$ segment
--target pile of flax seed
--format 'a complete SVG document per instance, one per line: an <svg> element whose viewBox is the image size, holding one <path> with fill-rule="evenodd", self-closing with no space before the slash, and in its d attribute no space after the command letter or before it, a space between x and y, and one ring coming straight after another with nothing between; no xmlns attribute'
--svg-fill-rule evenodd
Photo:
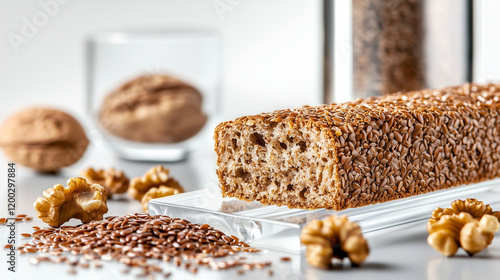
<svg viewBox="0 0 500 280"><path fill-rule="evenodd" d="M154 279L154 274L161 274L165 277L170 276L170 272L164 271L158 263L147 262L150 258L172 263L176 266L184 268L193 273L197 273L200 267L216 270L235 268L239 268L238 274L242 274L246 271L256 269L264 269L271 266L271 262L247 262L245 257L236 255L240 252L260 252L234 236L229 236L207 224L199 225L182 219L159 215L153 216L143 213L137 213L123 216L108 217L102 220L76 226L63 226L59 228L46 228L32 227L36 230L31 235L25 233L24 237L32 237L31 241L18 248L21 254L28 253L38 253L38 256L29 259L32 264L37 265L42 262L65 263L70 266L68 273L75 274L75 267L86 268L92 266L96 268L102 267L101 260L106 261L115 260L128 266L122 273L129 273L131 268L135 267L142 268L142 273L136 276ZM274 274L270 269L268 275Z"/></svg>

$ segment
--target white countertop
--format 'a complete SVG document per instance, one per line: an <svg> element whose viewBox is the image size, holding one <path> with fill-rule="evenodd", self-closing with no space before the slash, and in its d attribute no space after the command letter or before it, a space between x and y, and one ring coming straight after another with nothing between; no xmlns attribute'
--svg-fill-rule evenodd
<svg viewBox="0 0 500 280"><path fill-rule="evenodd" d="M500 279L500 238L498 233L488 249L471 258L462 249L455 257L445 258L435 251L426 243L427 233L424 223L405 230L389 233L384 236L369 240L371 252L366 262L359 268L351 268L347 264L342 268L326 271L309 267L304 260L304 255L268 250L249 255L249 259L273 261L272 267L261 270L248 271L243 275L237 275L237 268L225 271L213 271L202 268L194 275L169 263L163 264L164 271L172 272L170 279L283 279L291 280L298 279L419 279ZM34 217L34 221L17 224L17 244L25 243L28 239L20 237L20 233L32 233L32 226L45 226L36 216L32 205L36 198L46 189L57 183L65 183L68 177L79 175L81 169L88 166L107 168L112 166L123 170L131 177L139 176L156 163L146 162L133 162L121 160L106 151L101 147L91 147L82 160L73 166L56 175L39 174L17 164L17 195L16 214L27 214ZM16 273L8 272L7 255L8 250L1 249L0 262L0 279L38 279L135 279L140 270L133 270L127 275L120 273L126 266L117 262L103 262L103 268L77 269L77 275L67 275L68 266L64 264L41 263L37 267L29 263L30 254L16 255ZM213 153L209 149L193 153L187 161L176 163L164 163L166 167L171 169L171 174L180 181L187 191L203 188L203 182L213 175L215 166ZM142 211L141 203L129 199L125 196L108 201L109 215L124 215L128 213ZM7 159L2 155L0 161L0 188L0 217L7 217ZM0 242L2 246L7 243L8 235L7 227L0 225ZM283 262L278 259L284 256L292 257L292 262ZM68 225L76 225L79 221L72 220ZM494 209L500 209L500 205L492 205ZM269 270L273 270L273 276L268 275ZM155 279L165 279L158 274Z"/></svg>

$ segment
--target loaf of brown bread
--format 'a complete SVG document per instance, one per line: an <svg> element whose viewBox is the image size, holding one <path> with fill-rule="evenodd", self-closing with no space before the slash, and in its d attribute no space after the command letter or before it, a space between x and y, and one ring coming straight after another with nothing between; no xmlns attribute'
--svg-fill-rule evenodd
<svg viewBox="0 0 500 280"><path fill-rule="evenodd" d="M271 113L241 117L235 120L222 123L215 129L215 146L218 167L217 172L223 195L250 201L257 200L265 204L286 205L292 208L327 208L337 210L382 202L494 178L500 175L500 85L485 85L467 84L465 85L435 90L426 90L360 100L346 103L277 111Z"/></svg>

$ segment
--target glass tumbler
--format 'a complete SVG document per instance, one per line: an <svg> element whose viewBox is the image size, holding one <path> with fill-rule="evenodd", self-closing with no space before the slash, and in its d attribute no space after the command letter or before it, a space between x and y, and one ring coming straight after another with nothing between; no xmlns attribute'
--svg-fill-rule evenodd
<svg viewBox="0 0 500 280"><path fill-rule="evenodd" d="M215 122L221 78L220 38L217 33L210 31L189 30L165 31L102 32L91 35L87 43L87 61L88 111L93 124L101 132L103 142L119 156L128 160L169 162L183 160L191 149L201 145L211 145L210 139Z"/></svg>

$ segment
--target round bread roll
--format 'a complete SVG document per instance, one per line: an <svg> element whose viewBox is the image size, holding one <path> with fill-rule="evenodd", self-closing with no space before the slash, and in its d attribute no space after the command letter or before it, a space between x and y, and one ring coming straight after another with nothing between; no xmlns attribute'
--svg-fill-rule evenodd
<svg viewBox="0 0 500 280"><path fill-rule="evenodd" d="M8 157L14 162L34 169L43 172L55 172L78 161L83 155L87 148L89 143L84 130L77 120L65 112L53 109L40 107L35 107L22 110L14 114L5 121L0 129L0 145Z"/></svg>
<svg viewBox="0 0 500 280"><path fill-rule="evenodd" d="M105 97L99 115L100 124L105 130L114 135L125 139L142 142L175 143L188 139L198 133L206 123L207 117L202 110L202 95L197 89L183 81L171 76L159 74L141 76L126 83Z"/></svg>

